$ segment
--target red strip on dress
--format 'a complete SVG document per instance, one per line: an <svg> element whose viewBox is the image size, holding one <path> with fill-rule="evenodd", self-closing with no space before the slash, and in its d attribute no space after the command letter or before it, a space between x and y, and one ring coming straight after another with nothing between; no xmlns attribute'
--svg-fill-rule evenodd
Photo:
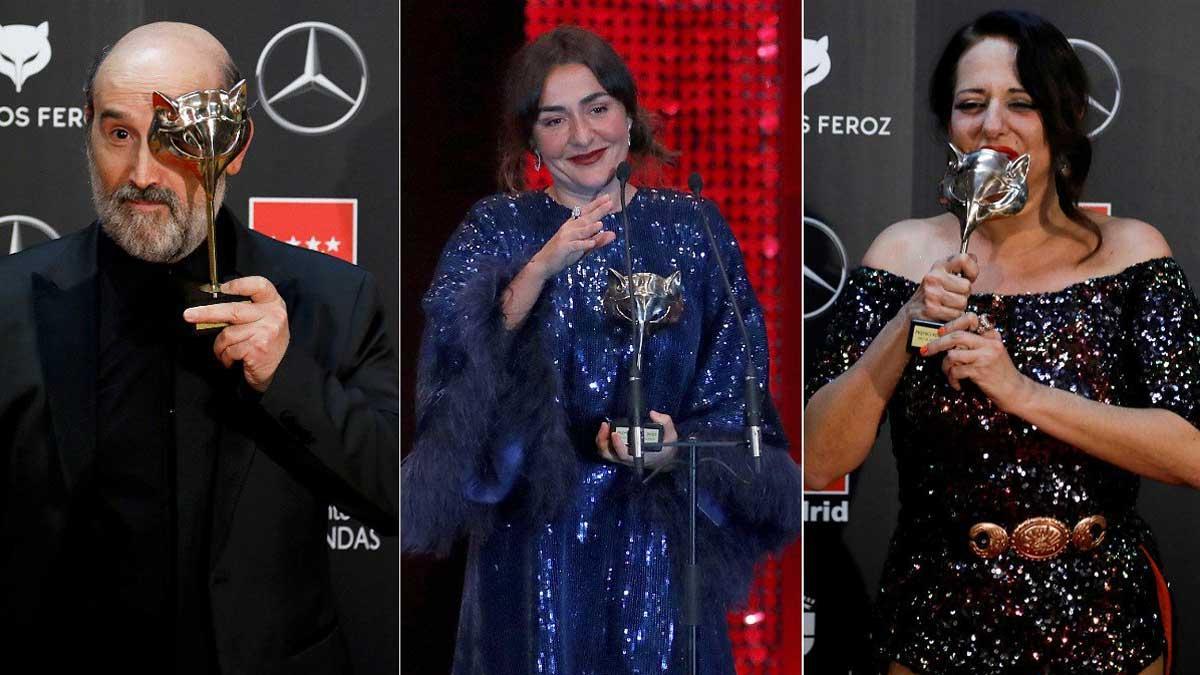
<svg viewBox="0 0 1200 675"><path fill-rule="evenodd" d="M1164 675L1170 675L1172 662L1173 649L1172 645L1173 639L1172 604L1170 594L1167 583L1156 562L1143 545L1138 545L1150 564L1151 569L1155 576L1157 595L1166 641L1166 649Z"/></svg>

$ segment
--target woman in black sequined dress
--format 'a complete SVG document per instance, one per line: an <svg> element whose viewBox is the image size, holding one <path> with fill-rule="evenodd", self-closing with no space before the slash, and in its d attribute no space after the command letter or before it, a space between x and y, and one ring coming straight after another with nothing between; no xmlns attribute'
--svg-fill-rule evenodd
<svg viewBox="0 0 1200 675"><path fill-rule="evenodd" d="M953 215L903 221L888 227L873 243L839 299L828 342L808 378L810 398L805 414L806 484L817 488L863 463L885 414L889 414L899 475L901 506L879 593L877 639L881 667L888 673L1164 673L1170 668L1169 603L1151 531L1134 510L1141 476L1175 484L1200 485L1200 323L1195 296L1163 237L1151 225L1132 219L1084 214L1077 205L1091 163L1091 148L1082 123L1087 104L1086 75L1061 31L1038 17L1018 12L992 12L960 30L946 48L934 74L929 100L949 140L966 152L984 147L1030 154L1029 201L1018 215L986 221L971 239L971 255L958 255L959 224ZM908 326L913 317L949 323L918 357L906 353Z"/></svg>

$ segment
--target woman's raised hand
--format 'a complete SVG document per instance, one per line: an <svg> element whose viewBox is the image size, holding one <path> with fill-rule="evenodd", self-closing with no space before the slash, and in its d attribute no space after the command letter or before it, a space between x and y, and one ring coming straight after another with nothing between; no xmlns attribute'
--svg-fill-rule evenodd
<svg viewBox="0 0 1200 675"><path fill-rule="evenodd" d="M979 272L979 266L974 256L969 254L955 254L934 264L922 279L916 291L906 304L906 309L910 318L947 322L961 316L966 309L971 287Z"/></svg>
<svg viewBox="0 0 1200 675"><path fill-rule="evenodd" d="M603 225L599 219L609 212L612 204L612 195L605 194L583 206L578 216L573 216L563 223L551 239L533 256L528 265L535 270L541 279L548 280L565 268L577 262L588 252L611 243L617 237L615 232L603 230Z"/></svg>

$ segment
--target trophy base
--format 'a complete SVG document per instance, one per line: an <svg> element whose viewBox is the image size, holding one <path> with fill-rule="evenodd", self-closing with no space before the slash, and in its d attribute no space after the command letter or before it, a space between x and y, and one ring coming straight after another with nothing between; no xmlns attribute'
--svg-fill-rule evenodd
<svg viewBox="0 0 1200 675"><path fill-rule="evenodd" d="M646 421L642 424L642 433L644 452L656 452L662 449L658 447L649 447L652 445L656 446L663 442L664 428L662 424ZM625 446L630 448L630 424L625 418L612 422L612 434L620 437Z"/></svg>
<svg viewBox="0 0 1200 675"><path fill-rule="evenodd" d="M196 287L190 287L187 292L185 302L185 308L199 307L217 304L240 302L251 302L250 297L223 293L218 290L212 290L209 284ZM208 335L216 333L230 324L222 323L203 323L191 324L193 335Z"/></svg>
<svg viewBox="0 0 1200 675"><path fill-rule="evenodd" d="M911 321L907 339L907 351L911 353L919 353L922 347L935 340L939 337L938 331L944 324L939 322L921 319L912 319Z"/></svg>

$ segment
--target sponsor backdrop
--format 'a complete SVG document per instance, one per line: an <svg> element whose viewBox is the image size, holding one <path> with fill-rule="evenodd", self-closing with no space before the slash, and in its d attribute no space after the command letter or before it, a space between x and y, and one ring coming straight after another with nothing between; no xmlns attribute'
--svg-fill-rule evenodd
<svg viewBox="0 0 1200 675"><path fill-rule="evenodd" d="M187 21L207 28L226 45L249 84L255 133L242 174L229 181L226 203L244 223L275 238L342 258L370 270L377 277L394 318L397 305L398 210L396 153L398 149L398 6L387 2L332 3L308 1L246 3L218 0L201 3L73 0L36 3L0 1L0 256L85 227L93 218L84 152L82 84L95 55L135 25L157 20ZM327 535L343 625L358 673L393 673L398 671L397 544L330 506Z"/></svg>
<svg viewBox="0 0 1200 675"><path fill-rule="evenodd" d="M929 1L805 0L803 53L805 194L804 322L806 362L827 328L826 309L876 234L892 221L940 212L933 193L947 158L924 97L935 60L953 31L995 4L973 0L950 3ZM1200 19L1200 7L1163 2L1114 3L1056 0L1015 3L1056 23L1072 41L1087 69L1095 92L1087 121L1093 131L1094 165L1084 196L1096 210L1143 219L1161 228L1191 279L1200 278L1200 252L1194 230L1195 172L1179 161L1182 151L1199 140L1191 103L1200 102L1195 73L1194 41L1187 29ZM826 491L806 493L804 652L809 673L862 672L869 603L875 592L897 509L896 475L886 426L865 465ZM1192 536L1200 511L1200 497L1190 490L1144 481L1139 506L1159 539L1176 603L1176 673L1200 670L1200 574L1200 546Z"/></svg>

